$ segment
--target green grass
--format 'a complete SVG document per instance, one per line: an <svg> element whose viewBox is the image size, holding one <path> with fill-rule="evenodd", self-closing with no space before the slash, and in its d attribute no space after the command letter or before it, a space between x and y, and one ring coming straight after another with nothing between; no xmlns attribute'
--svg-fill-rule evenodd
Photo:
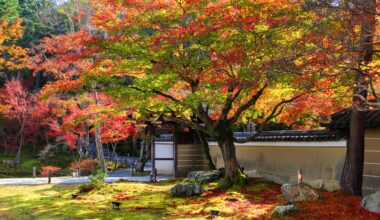
<svg viewBox="0 0 380 220"><path fill-rule="evenodd" d="M274 206L283 200L275 198L275 200L262 199L258 202L253 201L264 195L263 192L279 186L271 184L256 195L245 192L232 190L221 193L216 193L209 191L198 197L181 198L173 197L169 194L169 189L181 180L176 179L172 179L167 181L158 183L148 183L122 182L107 184L103 188L86 193L79 194L79 200L71 200L71 194L78 192L79 185L73 184L64 185L12 186L0 186L0 219L58 219L204 219L209 218L210 210L215 209L221 211L221 216L215 219L250 219L254 217L267 217ZM112 210L111 201L122 201L121 210ZM216 184L210 184L205 188L211 190L216 187Z"/></svg>

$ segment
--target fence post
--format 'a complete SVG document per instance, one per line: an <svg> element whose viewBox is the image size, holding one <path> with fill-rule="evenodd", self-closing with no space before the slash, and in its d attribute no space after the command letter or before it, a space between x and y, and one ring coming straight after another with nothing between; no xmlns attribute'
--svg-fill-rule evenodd
<svg viewBox="0 0 380 220"><path fill-rule="evenodd" d="M36 178L36 167L33 167L33 178Z"/></svg>

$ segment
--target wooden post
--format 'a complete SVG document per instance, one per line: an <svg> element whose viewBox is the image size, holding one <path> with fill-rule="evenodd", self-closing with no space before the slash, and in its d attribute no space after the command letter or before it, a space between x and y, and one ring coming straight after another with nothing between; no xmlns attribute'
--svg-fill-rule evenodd
<svg viewBox="0 0 380 220"><path fill-rule="evenodd" d="M77 168L77 177L80 177L81 176L80 169L81 168Z"/></svg>
<svg viewBox="0 0 380 220"><path fill-rule="evenodd" d="M154 176L154 182L157 182L157 169L155 167L154 171L155 175Z"/></svg>
<svg viewBox="0 0 380 220"><path fill-rule="evenodd" d="M134 171L135 161L133 160L131 164L131 176L134 176Z"/></svg>
<svg viewBox="0 0 380 220"><path fill-rule="evenodd" d="M48 184L52 183L51 182L51 174L52 174L50 169L49 171L48 169Z"/></svg>
<svg viewBox="0 0 380 220"><path fill-rule="evenodd" d="M177 132L178 128L176 123L174 126L173 139L173 149L174 153L173 151L174 159L173 157L174 161L174 177L177 177L177 168L178 148L177 139L178 135Z"/></svg>
<svg viewBox="0 0 380 220"><path fill-rule="evenodd" d="M152 147L151 146L152 152L152 172L151 170L152 174L152 181L155 182L156 182L156 178L157 172L155 164L155 140L156 139L152 138L152 143L151 141Z"/></svg>
<svg viewBox="0 0 380 220"><path fill-rule="evenodd" d="M300 184L303 183L303 174L301 169L299 169L298 172L297 179L298 177L298 182L296 183Z"/></svg>
<svg viewBox="0 0 380 220"><path fill-rule="evenodd" d="M36 178L36 167L33 167L33 178Z"/></svg>

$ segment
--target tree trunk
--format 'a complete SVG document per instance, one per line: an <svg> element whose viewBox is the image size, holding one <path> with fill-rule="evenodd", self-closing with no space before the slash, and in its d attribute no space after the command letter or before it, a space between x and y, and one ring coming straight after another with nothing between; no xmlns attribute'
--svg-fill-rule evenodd
<svg viewBox="0 0 380 220"><path fill-rule="evenodd" d="M144 172L144 168L146 163L150 158L151 154L150 155L151 149L151 141L146 139L141 147L140 156L138 162L137 160L136 168L136 172Z"/></svg>
<svg viewBox="0 0 380 220"><path fill-rule="evenodd" d="M152 140L153 128L150 126L152 125L148 125L146 129L145 139L141 147L140 152L140 156L138 161L137 162L136 167L136 171L139 172L144 172L144 168L146 163L150 158L151 156L151 148Z"/></svg>
<svg viewBox="0 0 380 220"><path fill-rule="evenodd" d="M346 159L342 179L342 188L345 193L351 195L362 195L362 185L364 161L364 150L365 124L366 118L365 113L358 110L354 106L351 111L350 120L349 136ZM370 13L362 13L358 18L361 23L361 30L359 43L360 51L359 58L357 64L359 67L372 61L373 51L373 38L375 33L376 21L375 15ZM364 78L365 72L357 72L356 81L358 86L355 88L354 94L362 96L366 99L367 95L366 90L359 86L365 86L369 83ZM376 11L376 0L371 0L367 2L358 2L356 6L358 8L364 8L370 11ZM353 105L361 102L361 100L357 97L353 97Z"/></svg>
<svg viewBox="0 0 380 220"><path fill-rule="evenodd" d="M105 173L107 170L104 157L103 147L101 142L100 129L101 128L97 128L95 134L95 141L97 152L97 156L99 164L99 165Z"/></svg>
<svg viewBox="0 0 380 220"><path fill-rule="evenodd" d="M101 133L100 131L101 123L96 127L95 136L95 142L97 151L97 155L98 161L100 166L104 172L107 172L104 155L103 148L101 141ZM96 81L93 85L94 94L95 98L96 105L99 107L100 106L98 98L97 88ZM99 115L98 116L99 118Z"/></svg>
<svg viewBox="0 0 380 220"><path fill-rule="evenodd" d="M112 151L112 160L114 161L118 160L117 159L116 151L117 143L111 143Z"/></svg>
<svg viewBox="0 0 380 220"><path fill-rule="evenodd" d="M216 170L216 167L212 158L210 154L209 147L206 137L204 133L198 130L196 130L197 135L201 143L203 154L205 158L206 159L208 164L208 168L211 170Z"/></svg>
<svg viewBox="0 0 380 220"><path fill-rule="evenodd" d="M365 127L363 121L365 122L365 112L362 112L355 109L352 109L350 120L350 127L348 145L343 179L342 180L342 188L345 193L351 195L362 195L362 178L363 174L364 154L364 135Z"/></svg>
<svg viewBox="0 0 380 220"><path fill-rule="evenodd" d="M224 187L229 187L233 185L244 185L246 182L246 176L241 172L237 159L236 155L235 148L233 133L232 131L223 131L221 132L217 132L220 134L215 137L219 147L221 150L224 162L225 174L225 186L221 186Z"/></svg>
<svg viewBox="0 0 380 220"><path fill-rule="evenodd" d="M89 127L86 123L86 130L85 145L85 158L89 158L90 156L89 151L90 153L90 136Z"/></svg>
<svg viewBox="0 0 380 220"><path fill-rule="evenodd" d="M25 124L24 120L22 120L20 132L20 137L19 144L15 159L16 166L18 166L18 165L20 161L20 156L22 147L23 147L25 135L24 137L24 127L25 129L24 124Z"/></svg>

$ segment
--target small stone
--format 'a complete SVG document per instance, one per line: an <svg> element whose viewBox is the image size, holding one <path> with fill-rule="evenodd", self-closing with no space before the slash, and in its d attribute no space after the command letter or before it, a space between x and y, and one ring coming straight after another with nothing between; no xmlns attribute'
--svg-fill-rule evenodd
<svg viewBox="0 0 380 220"><path fill-rule="evenodd" d="M380 191L378 191L375 193L364 197L361 203L361 206L366 209L372 212L379 213L380 213Z"/></svg>
<svg viewBox="0 0 380 220"><path fill-rule="evenodd" d="M172 196L176 196L180 197L197 195L201 195L204 191L202 187L197 183L194 183L182 182L180 183L179 183L170 189L170 192Z"/></svg>
<svg viewBox="0 0 380 220"><path fill-rule="evenodd" d="M299 211L298 207L294 205L286 205L282 206L276 206L274 210L272 212L270 216L273 217L280 217L288 215L295 212Z"/></svg>
<svg viewBox="0 0 380 220"><path fill-rule="evenodd" d="M283 184L281 187L281 191L285 198L288 202L305 201L311 201L318 200L320 199L320 195L319 191L306 184L302 183L297 185L293 185L286 183L288 184Z"/></svg>
<svg viewBox="0 0 380 220"><path fill-rule="evenodd" d="M189 172L188 176L188 180L196 182L200 184L209 183L214 181L222 177L222 175L220 171L216 170L211 170L213 171L193 171Z"/></svg>

